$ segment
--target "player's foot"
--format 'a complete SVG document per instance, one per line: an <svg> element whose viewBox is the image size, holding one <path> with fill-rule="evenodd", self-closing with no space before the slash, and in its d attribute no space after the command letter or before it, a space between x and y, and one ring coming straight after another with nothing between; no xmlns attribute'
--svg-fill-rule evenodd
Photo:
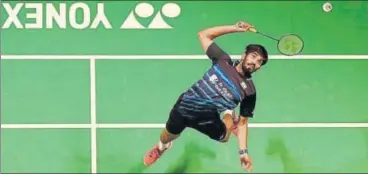
<svg viewBox="0 0 368 174"><path fill-rule="evenodd" d="M144 159L144 165L149 166L156 162L163 154L167 149L171 148L172 144L172 142L169 142L169 143L165 149L161 150L159 149L159 145L157 144L150 150L145 154Z"/></svg>

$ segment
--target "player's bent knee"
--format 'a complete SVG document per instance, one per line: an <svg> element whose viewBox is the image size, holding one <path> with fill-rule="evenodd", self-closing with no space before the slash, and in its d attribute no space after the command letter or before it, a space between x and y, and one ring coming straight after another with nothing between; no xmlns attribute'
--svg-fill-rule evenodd
<svg viewBox="0 0 368 174"><path fill-rule="evenodd" d="M210 138L219 142L223 143L227 143L229 140L230 134L226 133L225 133L223 135L215 137L214 136L210 136Z"/></svg>
<svg viewBox="0 0 368 174"><path fill-rule="evenodd" d="M221 138L219 141L219 142L226 143L229 141L229 137L230 137L227 133L222 140Z"/></svg>
<svg viewBox="0 0 368 174"><path fill-rule="evenodd" d="M183 131L185 128L186 127L182 126L179 124L174 123L170 121L169 120L166 124L165 128L165 132L168 134L175 135L180 135Z"/></svg>
<svg viewBox="0 0 368 174"><path fill-rule="evenodd" d="M227 143L229 139L230 138L224 138L226 139L218 140L218 141L222 143Z"/></svg>
<svg viewBox="0 0 368 174"><path fill-rule="evenodd" d="M164 131L164 133L170 136L178 136L182 133L180 131L176 131L174 134L174 132L169 130L166 128L162 131Z"/></svg>
<svg viewBox="0 0 368 174"><path fill-rule="evenodd" d="M170 136L179 136L180 135L182 131L181 130L173 129L169 129L166 127L162 132L162 133L167 135Z"/></svg>

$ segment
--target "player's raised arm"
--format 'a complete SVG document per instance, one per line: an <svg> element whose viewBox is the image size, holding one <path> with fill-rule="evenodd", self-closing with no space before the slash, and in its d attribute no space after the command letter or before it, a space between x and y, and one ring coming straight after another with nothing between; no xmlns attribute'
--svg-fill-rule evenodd
<svg viewBox="0 0 368 174"><path fill-rule="evenodd" d="M214 39L225 34L233 33L238 32L243 32L247 31L247 30L252 27L248 24L243 22L239 22L235 25L228 25L211 27L198 32L198 36L201 46L206 53L210 58L211 59L215 60L216 59L220 59L220 58L224 53L224 51L219 48L216 44L212 44L214 43Z"/></svg>

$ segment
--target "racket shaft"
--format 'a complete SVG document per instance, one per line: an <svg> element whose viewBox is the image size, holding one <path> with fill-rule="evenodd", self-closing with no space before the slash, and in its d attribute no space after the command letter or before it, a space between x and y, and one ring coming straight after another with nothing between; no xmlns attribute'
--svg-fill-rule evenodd
<svg viewBox="0 0 368 174"><path fill-rule="evenodd" d="M258 33L264 36L274 40L278 41L280 40L272 37L259 32Z"/></svg>

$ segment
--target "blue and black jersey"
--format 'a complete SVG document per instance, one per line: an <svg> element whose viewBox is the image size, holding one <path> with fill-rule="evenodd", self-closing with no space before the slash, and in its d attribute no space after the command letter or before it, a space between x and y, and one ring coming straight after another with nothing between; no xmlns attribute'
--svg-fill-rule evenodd
<svg viewBox="0 0 368 174"><path fill-rule="evenodd" d="M209 47L206 53L213 63L210 69L206 71L202 78L192 85L186 92L182 94L179 109L180 109L192 112L215 112L219 113L228 110L234 110L240 103L240 116L252 117L256 101L256 90L251 77L247 77L237 71L235 67L235 62L232 61L229 55L225 52L214 42Z"/></svg>

